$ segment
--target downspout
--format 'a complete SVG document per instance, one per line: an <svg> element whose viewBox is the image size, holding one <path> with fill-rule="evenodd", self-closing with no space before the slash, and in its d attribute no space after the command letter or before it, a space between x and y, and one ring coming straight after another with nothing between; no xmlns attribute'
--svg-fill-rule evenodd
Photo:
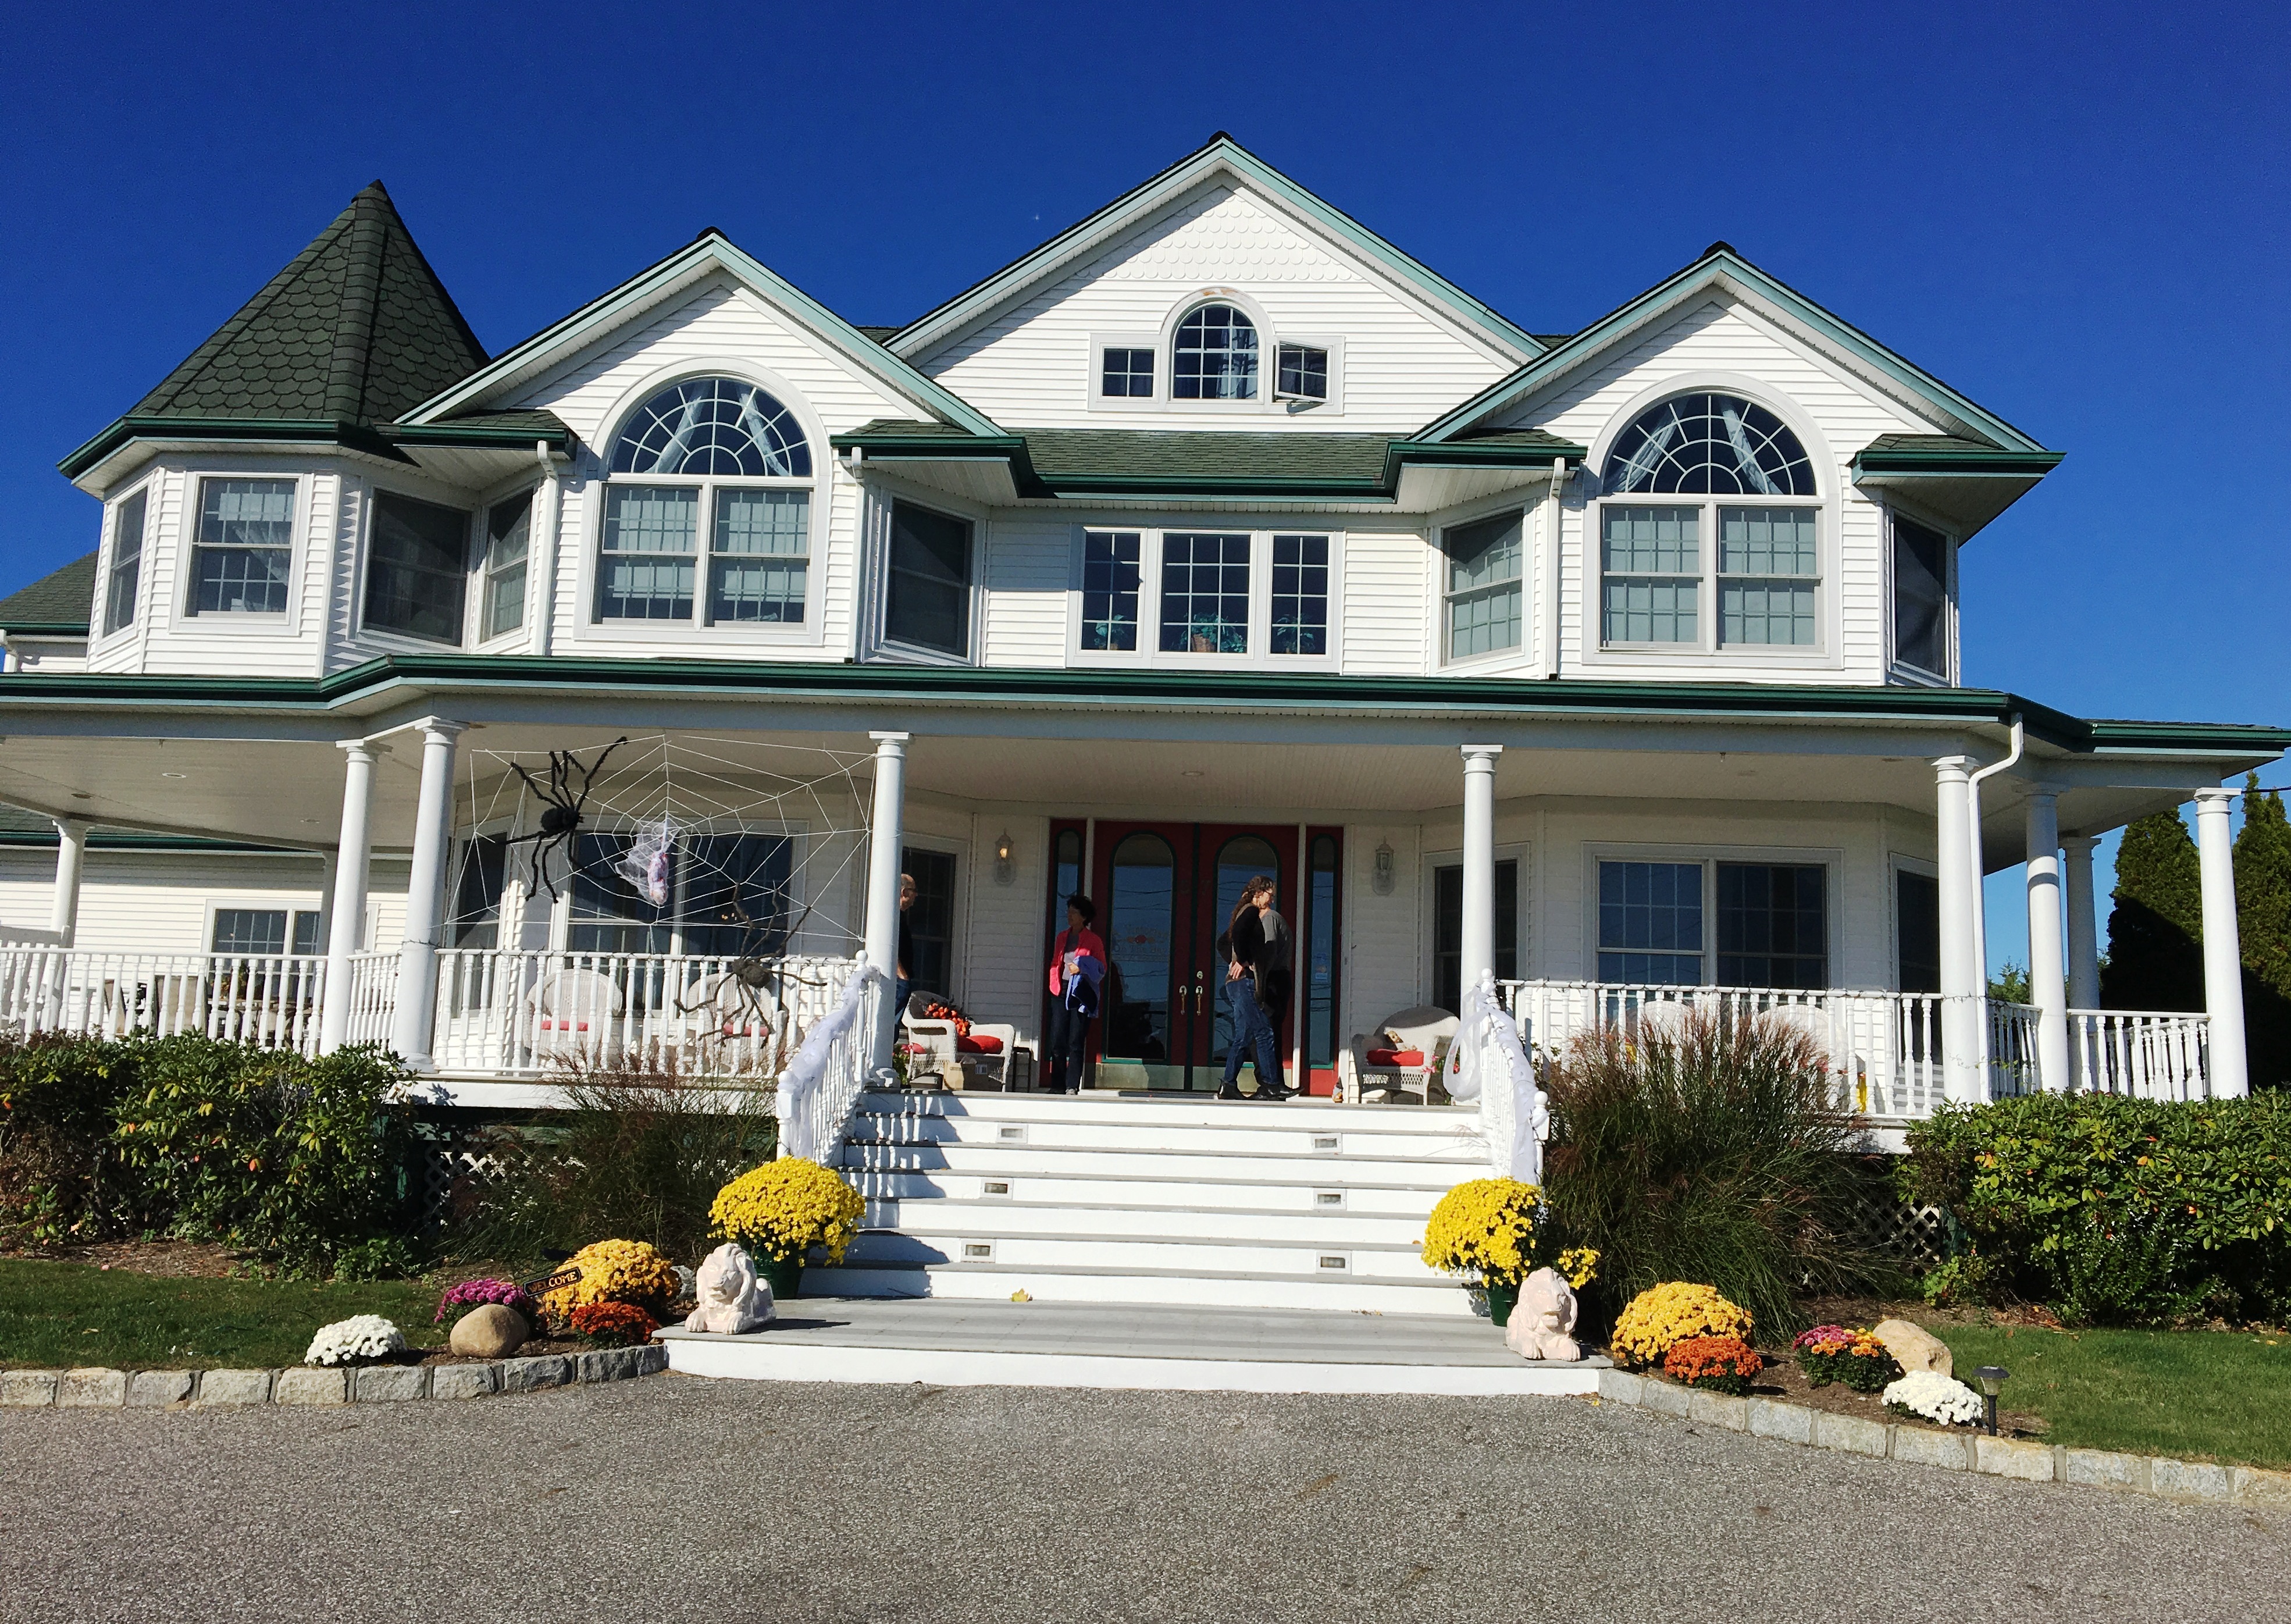
<svg viewBox="0 0 2291 1624"><path fill-rule="evenodd" d="M864 628L868 620L867 601L871 588L868 567L871 552L867 490L862 476L865 454L864 447L853 446L842 460L842 466L855 486L854 553L849 602L850 629L847 661L855 664L862 662L864 649Z"/></svg>
<svg viewBox="0 0 2291 1624"><path fill-rule="evenodd" d="M1967 792L1970 825L1968 832L1971 853L1971 909L1982 1017L1975 1023L1979 1037L1979 1073L1986 1095L1989 1076L1990 1053L1987 988L1988 977L1986 952L1983 849L1982 826L1981 788L1982 781L2016 766L2022 754L2024 741L2023 716L2017 712L2012 717L2009 750L2005 759L1968 775Z"/></svg>
<svg viewBox="0 0 2291 1624"><path fill-rule="evenodd" d="M1568 477L1565 458L1555 457L1553 462L1546 499L1544 606L1541 671L1544 679L1556 679L1560 671L1560 640L1562 622L1560 599L1562 584L1561 543L1564 515L1563 493Z"/></svg>
<svg viewBox="0 0 2291 1624"><path fill-rule="evenodd" d="M547 512L535 514L539 567L535 573L539 589L534 607L535 620L533 651L539 657L548 657L551 652L554 615L558 594L559 535L563 508L562 494L555 460L546 441L535 440L534 454L543 474L539 491Z"/></svg>

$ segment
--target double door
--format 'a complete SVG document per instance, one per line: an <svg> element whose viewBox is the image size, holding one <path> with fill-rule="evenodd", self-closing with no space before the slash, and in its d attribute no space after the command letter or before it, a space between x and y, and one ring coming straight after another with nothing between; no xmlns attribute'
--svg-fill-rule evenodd
<svg viewBox="0 0 2291 1624"><path fill-rule="evenodd" d="M1296 827L1105 821L1098 821L1092 843L1090 888L1109 961L1108 984L1096 1045L1098 1054L1097 1087L1201 1091L1218 1088L1233 1031L1231 1008L1225 996L1225 958L1215 947L1249 881L1261 875L1274 880L1278 909L1296 937L1298 840ZM1286 1063L1295 1015L1292 1009L1279 1022L1277 1050Z"/></svg>

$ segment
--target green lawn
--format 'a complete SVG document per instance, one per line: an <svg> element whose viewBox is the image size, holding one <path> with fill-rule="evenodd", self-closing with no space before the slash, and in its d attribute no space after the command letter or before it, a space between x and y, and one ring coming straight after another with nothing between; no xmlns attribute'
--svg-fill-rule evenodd
<svg viewBox="0 0 2291 1624"><path fill-rule="evenodd" d="M1933 1324L1929 1328L1949 1346L1958 1378L1968 1382L1974 1366L1997 1363L2013 1371L1999 1402L2006 1408L2036 1412L2051 1424L2047 1441L2062 1444L2291 1468L2291 1336L2282 1333L2118 1331L2056 1331L2033 1328Z"/></svg>
<svg viewBox="0 0 2291 1624"><path fill-rule="evenodd" d="M327 1284L197 1277L163 1277L68 1263L0 1260L0 1367L109 1366L130 1369L286 1366L299 1364L317 1328L360 1313L376 1313L391 1319L416 1345L430 1339L438 1288L418 1282Z"/></svg>

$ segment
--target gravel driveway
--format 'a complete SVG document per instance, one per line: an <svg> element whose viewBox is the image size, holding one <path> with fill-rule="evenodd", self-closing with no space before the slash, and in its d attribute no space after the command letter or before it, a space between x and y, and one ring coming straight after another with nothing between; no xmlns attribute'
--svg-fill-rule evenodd
<svg viewBox="0 0 2291 1624"><path fill-rule="evenodd" d="M2291 1612L2291 1518L1967 1476L1796 1448L1577 1400L1288 1397L719 1383L674 1378L470 1403L226 1412L0 1412L0 1619L90 1620L391 1618L490 1620L2272 1620Z"/></svg>

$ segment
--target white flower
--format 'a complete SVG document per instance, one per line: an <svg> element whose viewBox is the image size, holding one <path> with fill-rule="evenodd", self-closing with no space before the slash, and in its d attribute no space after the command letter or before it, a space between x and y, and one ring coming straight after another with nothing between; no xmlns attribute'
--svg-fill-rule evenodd
<svg viewBox="0 0 2291 1624"><path fill-rule="evenodd" d="M1913 1413L1946 1425L1973 1424L1984 1419L1984 1404L1982 1396L1964 1384L1933 1371L1921 1371L1910 1372L1885 1387L1881 1397L1886 1404L1901 1406Z"/></svg>
<svg viewBox="0 0 2291 1624"><path fill-rule="evenodd" d="M362 1314L320 1328L314 1337L303 1361L308 1365L332 1366L367 1362L406 1350L405 1337L395 1324L380 1315Z"/></svg>

